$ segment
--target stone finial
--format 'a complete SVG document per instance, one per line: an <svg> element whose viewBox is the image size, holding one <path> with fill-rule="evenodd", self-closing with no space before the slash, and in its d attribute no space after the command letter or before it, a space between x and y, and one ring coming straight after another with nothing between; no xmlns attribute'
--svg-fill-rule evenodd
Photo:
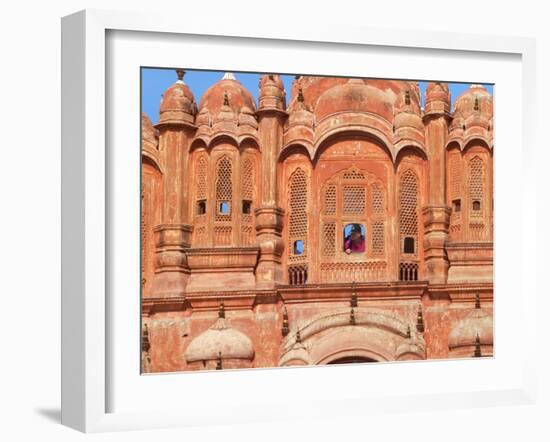
<svg viewBox="0 0 550 442"><path fill-rule="evenodd" d="M296 343L300 343L302 342L301 338L300 331L301 330L297 329L296 334Z"/></svg>
<svg viewBox="0 0 550 442"><path fill-rule="evenodd" d="M236 80L236 78L233 73L229 72L227 72L223 75L222 80Z"/></svg>
<svg viewBox="0 0 550 442"><path fill-rule="evenodd" d="M480 309L481 307L480 301L480 297L479 294L476 294L475 297L475 307L476 309Z"/></svg>
<svg viewBox="0 0 550 442"><path fill-rule="evenodd" d="M410 93L411 92L407 90L406 92L405 90L405 105L407 105L407 106L411 104Z"/></svg>
<svg viewBox="0 0 550 442"><path fill-rule="evenodd" d="M411 339L412 335L411 334L411 329L410 325L407 326L407 330L406 337L409 339Z"/></svg>
<svg viewBox="0 0 550 442"><path fill-rule="evenodd" d="M148 352L150 348L150 344L148 328L147 324L144 324L144 326L142 334L142 341L141 343L142 351Z"/></svg>
<svg viewBox="0 0 550 442"><path fill-rule="evenodd" d="M227 93L225 90L223 98L224 97L223 105L225 106L229 106L229 98Z"/></svg>
<svg viewBox="0 0 550 442"><path fill-rule="evenodd" d="M417 323L416 327L418 332L420 333L424 333L425 329L424 324L422 307L420 305L418 310L417 317Z"/></svg>
<svg viewBox="0 0 550 442"><path fill-rule="evenodd" d="M349 321L350 325L356 325L356 320L354 310L354 308L351 308L350 313L350 319Z"/></svg>
<svg viewBox="0 0 550 442"><path fill-rule="evenodd" d="M481 348L481 346L479 334L478 332L476 335L475 345L475 349L473 357L482 357Z"/></svg>
<svg viewBox="0 0 550 442"><path fill-rule="evenodd" d="M222 364L222 355L221 350L219 353L218 351L218 356L216 362L216 370L221 370L223 369Z"/></svg>
<svg viewBox="0 0 550 442"><path fill-rule="evenodd" d="M225 318L225 309L224 302L222 301L219 306L218 315L219 318Z"/></svg>
<svg viewBox="0 0 550 442"><path fill-rule="evenodd" d="M305 102L304 101L303 91L301 87L298 90L297 101L301 103Z"/></svg>
<svg viewBox="0 0 550 442"><path fill-rule="evenodd" d="M476 95L474 101L474 109L475 111L479 111L480 107L479 106L479 99Z"/></svg>
<svg viewBox="0 0 550 442"><path fill-rule="evenodd" d="M186 73L185 70L181 69L176 69L176 71L177 77L179 82L183 82L183 79Z"/></svg>
<svg viewBox="0 0 550 442"><path fill-rule="evenodd" d="M352 294L351 298L350 305L352 308L357 308L358 306L358 301L355 286L355 282L352 282Z"/></svg>
<svg viewBox="0 0 550 442"><path fill-rule="evenodd" d="M283 337L287 336L289 333L289 326L288 313L285 305L283 308L283 316L282 335Z"/></svg>

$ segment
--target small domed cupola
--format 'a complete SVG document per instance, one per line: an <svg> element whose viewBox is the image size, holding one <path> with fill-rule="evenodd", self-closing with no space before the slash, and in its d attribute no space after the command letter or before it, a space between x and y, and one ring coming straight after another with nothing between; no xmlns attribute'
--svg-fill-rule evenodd
<svg viewBox="0 0 550 442"><path fill-rule="evenodd" d="M459 139L463 136L465 128L465 121L463 115L458 111L454 111L452 119L449 129L450 135L450 139Z"/></svg>
<svg viewBox="0 0 550 442"><path fill-rule="evenodd" d="M477 138L485 141L490 148L492 145L492 131L493 109L493 102L491 94L481 85L474 83L471 87L456 99L453 110L453 115L461 114L463 123L462 126L464 132L463 137L465 141L473 138Z"/></svg>
<svg viewBox="0 0 550 442"><path fill-rule="evenodd" d="M279 75L271 74L266 74L261 77L259 84L259 110L277 110L284 111L286 107L286 95L283 83Z"/></svg>
<svg viewBox="0 0 550 442"><path fill-rule="evenodd" d="M462 319L453 326L449 335L449 349L459 355L472 356L478 345L483 355L491 355L493 344L493 317L482 309L480 304L479 295L476 296L475 308Z"/></svg>
<svg viewBox="0 0 550 442"><path fill-rule="evenodd" d="M142 113L141 116L141 129L142 145L142 149L149 150L158 150L158 132L153 125L151 121L146 114Z"/></svg>
<svg viewBox="0 0 550 442"><path fill-rule="evenodd" d="M218 318L212 326L194 339L189 345L185 353L185 358L188 363L200 361L206 363L207 361L230 360L246 360L251 361L254 357L254 349L251 339L241 331L232 328L225 316L225 309L223 303L219 307Z"/></svg>
<svg viewBox="0 0 550 442"><path fill-rule="evenodd" d="M301 86L297 91L296 95L292 100L287 110L288 118L285 123L284 132L284 146L296 145L296 144L305 146L309 150L313 150L314 129L315 125L314 120L314 115L309 105L305 101Z"/></svg>
<svg viewBox="0 0 550 442"><path fill-rule="evenodd" d="M424 134L424 126L421 115L420 102L420 94L417 86L411 84L411 87L404 89L396 99L395 104L395 112L393 124L394 136L394 142L398 148L402 144L404 146L410 144L411 141L419 147L424 148L425 137Z"/></svg>
<svg viewBox="0 0 550 442"><path fill-rule="evenodd" d="M258 128L258 124L255 113L252 109L244 105L240 110L238 118L238 124L240 131L244 131L249 130L256 131Z"/></svg>
<svg viewBox="0 0 550 442"><path fill-rule="evenodd" d="M185 73L183 69L177 69L178 80L164 92L160 106L160 116L157 127L161 127L164 125L194 125L194 118L197 112L197 108L193 94L183 80Z"/></svg>
<svg viewBox="0 0 550 442"><path fill-rule="evenodd" d="M424 114L426 117L440 115L449 115L450 109L450 101L451 99L448 84L440 82L429 82L426 90Z"/></svg>
<svg viewBox="0 0 550 442"><path fill-rule="evenodd" d="M298 126L304 126L308 127L313 128L314 122L313 117L313 113L310 108L305 102L303 92L299 87L296 98L291 102L288 108L289 118L289 127Z"/></svg>

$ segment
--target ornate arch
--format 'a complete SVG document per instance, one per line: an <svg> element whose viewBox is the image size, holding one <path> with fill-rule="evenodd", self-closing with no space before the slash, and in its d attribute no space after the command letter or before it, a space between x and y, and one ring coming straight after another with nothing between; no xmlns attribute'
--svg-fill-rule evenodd
<svg viewBox="0 0 550 442"><path fill-rule="evenodd" d="M425 345L422 335L411 329L401 316L380 309L357 307L354 311L354 320L350 321L350 309L339 309L327 314L322 314L315 317L296 332L286 337L282 344L282 349L279 364L284 365L311 364L327 364L340 358L353 356L372 359L378 361L390 361L406 359L425 359Z"/></svg>
<svg viewBox="0 0 550 442"><path fill-rule="evenodd" d="M370 141L372 141L385 151L389 158L395 163L396 157L392 142L385 133L377 129L369 126L351 126L349 127L337 127L325 133L317 139L313 146L313 151L311 155L312 162L315 163L319 160L323 152L332 145L334 141L348 138L357 139L364 139Z"/></svg>

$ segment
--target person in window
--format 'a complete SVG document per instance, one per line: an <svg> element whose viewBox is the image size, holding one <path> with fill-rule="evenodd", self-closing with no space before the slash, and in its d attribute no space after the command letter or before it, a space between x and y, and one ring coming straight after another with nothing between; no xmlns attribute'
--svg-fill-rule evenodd
<svg viewBox="0 0 550 442"><path fill-rule="evenodd" d="M365 239L362 233L362 229L360 224L352 224L350 234L345 238L344 245L344 250L346 254L365 252Z"/></svg>

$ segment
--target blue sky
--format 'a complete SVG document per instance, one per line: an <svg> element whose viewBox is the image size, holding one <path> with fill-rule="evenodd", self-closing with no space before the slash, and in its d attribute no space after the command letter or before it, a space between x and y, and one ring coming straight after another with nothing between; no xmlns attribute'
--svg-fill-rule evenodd
<svg viewBox="0 0 550 442"><path fill-rule="evenodd" d="M142 111L150 118L153 123L157 123L161 97L163 92L177 80L177 77L174 69L157 68L142 68L142 81L141 85L142 101ZM221 79L225 72L211 71L187 70L184 80L191 90L197 101L209 87ZM257 101L258 97L258 85L261 74L253 73L242 73L238 72L233 74L251 93ZM471 85L468 83L449 83L452 103L463 92ZM288 100L290 97L291 86L295 75L282 75L282 79L286 89ZM419 84L422 96L422 103L424 100L424 96L427 83L420 81ZM492 95L493 93L493 85L484 85Z"/></svg>

